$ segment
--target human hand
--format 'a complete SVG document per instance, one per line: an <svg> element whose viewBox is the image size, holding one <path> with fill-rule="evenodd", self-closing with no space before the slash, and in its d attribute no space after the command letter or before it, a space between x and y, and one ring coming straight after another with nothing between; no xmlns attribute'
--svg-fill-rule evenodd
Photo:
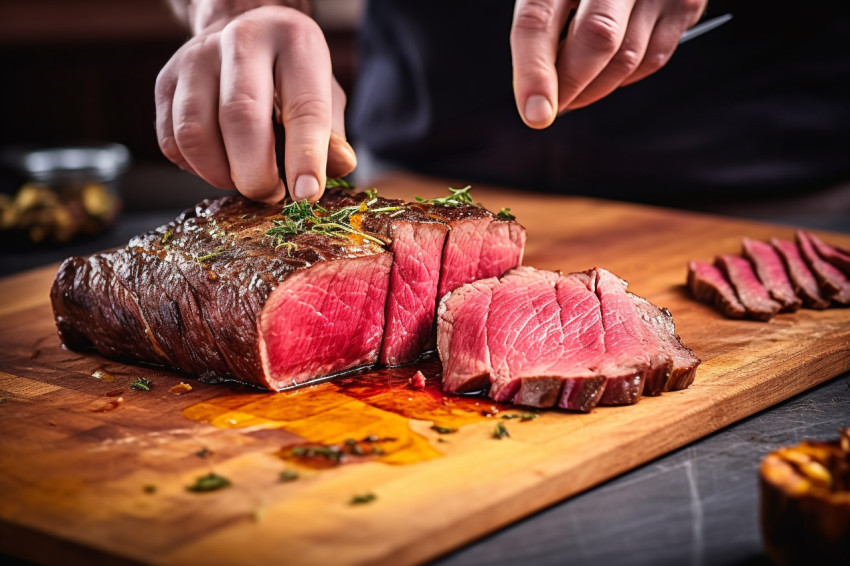
<svg viewBox="0 0 850 566"><path fill-rule="evenodd" d="M159 74L155 87L157 137L163 154L180 167L223 189L236 189L247 197L264 202L278 202L287 192L277 167L273 118L281 121L285 132L284 153L285 180L292 198L317 200L323 192L327 176L340 177L350 173L356 165L354 151L346 141L344 125L345 94L332 75L328 46L318 25L306 14L288 7L268 6L247 11L229 20L216 22L201 30L175 53Z"/></svg>
<svg viewBox="0 0 850 566"><path fill-rule="evenodd" d="M512 48L514 92L520 114L527 125L539 129L550 126L558 113L588 105L606 96L619 87L641 80L664 66L675 50L682 33L697 22L705 10L707 0L517 0L510 39ZM573 7L577 10L564 39L559 39Z"/></svg>

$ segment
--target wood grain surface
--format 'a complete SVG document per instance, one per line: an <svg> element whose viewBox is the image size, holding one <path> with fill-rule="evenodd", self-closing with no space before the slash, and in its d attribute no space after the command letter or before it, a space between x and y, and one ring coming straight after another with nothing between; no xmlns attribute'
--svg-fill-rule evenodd
<svg viewBox="0 0 850 566"><path fill-rule="evenodd" d="M236 386L203 384L159 369L130 366L60 348L47 298L55 266L0 280L0 552L44 563L267 564L411 564L432 558L774 404L850 369L850 309L782 313L768 323L724 319L709 306L692 301L684 286L687 260L739 252L741 238L793 237L792 228L581 198L532 195L480 186L473 195L492 210L508 206L529 231L525 264L568 272L603 266L631 282L630 290L672 310L681 338L703 359L694 384L685 391L666 393L628 407L599 407L587 415L547 410L532 422L505 421L511 438L493 438L494 419L482 418L475 400L432 397L403 387L347 389L331 382L283 395ZM321 470L287 461L284 447L306 442L336 443L376 432L392 437L387 454ZM445 185L430 179L388 178L377 184L382 193L405 198L445 194ZM210 493L192 493L185 488L212 471L230 479L232 486ZM374 379L397 384L417 369L374 372ZM433 431L429 417L460 429L449 436ZM150 392L128 387L138 375L153 380ZM850 246L850 236L820 233L828 242ZM369 492L377 497L369 504L351 505L352 497ZM184 380L194 389L178 397L169 388ZM440 369L433 363L421 366L432 383ZM297 481L280 481L281 470L297 469Z"/></svg>

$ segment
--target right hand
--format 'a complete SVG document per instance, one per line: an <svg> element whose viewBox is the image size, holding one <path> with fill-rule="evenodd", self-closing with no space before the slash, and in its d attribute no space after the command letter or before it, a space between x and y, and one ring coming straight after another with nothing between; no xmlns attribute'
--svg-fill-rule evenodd
<svg viewBox="0 0 850 566"><path fill-rule="evenodd" d="M346 141L344 125L345 94L332 75L329 51L322 31L309 16L290 7L269 6L246 11L229 21L218 22L201 31L178 50L161 71L156 82L156 125L158 141L163 154L174 163L222 189L236 189L250 199L272 203L284 198L287 185L292 199L317 200L323 192L327 176L340 177L349 173L357 166L354 151ZM285 134L284 157L286 187L281 179L276 162L273 116L282 122Z"/></svg>

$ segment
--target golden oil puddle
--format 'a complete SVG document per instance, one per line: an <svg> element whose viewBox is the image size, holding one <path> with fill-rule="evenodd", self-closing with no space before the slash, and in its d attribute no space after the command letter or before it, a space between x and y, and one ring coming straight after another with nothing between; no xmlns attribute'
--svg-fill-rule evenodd
<svg viewBox="0 0 850 566"><path fill-rule="evenodd" d="M435 431L427 436L413 431L410 426L410 420L430 421L439 429L458 429L466 425L492 418L503 410L517 411L515 407L497 404L483 397L443 395L440 389L440 363L435 360L413 366L372 370L292 391L273 393L229 394L198 403L185 409L182 413L189 419L208 423L220 428L281 428L302 438L282 447L279 454L283 459L312 468L324 468L357 461L376 460L390 464L411 464L440 457L442 453L436 446L452 436ZM415 389L409 382L418 369L426 376L425 388Z"/></svg>

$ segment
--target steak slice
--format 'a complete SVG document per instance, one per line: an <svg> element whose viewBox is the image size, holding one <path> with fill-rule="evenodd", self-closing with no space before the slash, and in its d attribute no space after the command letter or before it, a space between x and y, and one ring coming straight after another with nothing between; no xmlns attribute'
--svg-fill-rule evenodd
<svg viewBox="0 0 850 566"><path fill-rule="evenodd" d="M820 286L821 294L842 305L850 304L850 279L839 269L822 258L817 252L809 234L803 231L796 231L796 239L802 255L811 269Z"/></svg>
<svg viewBox="0 0 850 566"><path fill-rule="evenodd" d="M759 280L753 270L752 264L746 259L738 256L730 255L721 255L715 259L715 265L723 272L734 287L740 301L746 308L748 317L762 321L768 321L778 312L781 307L779 303L771 299L766 289Z"/></svg>
<svg viewBox="0 0 850 566"><path fill-rule="evenodd" d="M626 292L625 282L603 269L563 276L557 273L519 266L499 278L491 278L464 285L443 297L438 312L438 350L444 365L443 389L452 393L486 388L489 383L489 395L497 401L540 407L558 406L572 410L589 411L598 403L625 404L636 402L640 397L646 377L653 374L658 392L669 385L688 386L699 361L678 339L668 313ZM675 383L670 380L672 368L676 368ZM609 386L613 392L606 397Z"/></svg>
<svg viewBox="0 0 850 566"><path fill-rule="evenodd" d="M809 232L805 232L814 247L822 258L841 270L846 275L850 276L850 251L829 244L825 242L816 235Z"/></svg>
<svg viewBox="0 0 850 566"><path fill-rule="evenodd" d="M750 260L760 280L769 293L771 297L782 305L781 312L794 312L800 308L802 301L796 296L787 271L782 259L774 248L766 243L748 238L742 240L743 255Z"/></svg>
<svg viewBox="0 0 850 566"><path fill-rule="evenodd" d="M783 259L786 266L793 286L798 297L802 299L804 306L816 309L824 309L829 307L830 302L821 295L818 283L802 256L798 247L794 242L772 238L770 243Z"/></svg>
<svg viewBox="0 0 850 566"><path fill-rule="evenodd" d="M669 357L669 364L666 379L647 379L644 389L644 395L657 395L664 391L685 389L692 383L695 377L697 368L701 361L692 350L684 345L676 332L675 325L670 311L665 308L660 308L644 298L630 293L630 297L635 304L641 317L656 336L660 346Z"/></svg>
<svg viewBox="0 0 850 566"><path fill-rule="evenodd" d="M291 236L279 250L265 234L273 218L280 218L280 206L259 204L237 196L204 201L169 224L134 239L123 249L96 254L88 259L70 258L63 263L50 291L60 337L67 346L78 349L91 346L109 358L168 366L207 380L236 379L276 390L378 361L392 257L382 246L358 236L336 237L310 232ZM329 196L328 206L333 206L333 195Z"/></svg>
<svg viewBox="0 0 850 566"><path fill-rule="evenodd" d="M736 319L743 318L747 313L746 307L740 302L734 289L722 271L715 266L706 262L691 261L688 265L688 287L695 299L712 304L727 317Z"/></svg>

